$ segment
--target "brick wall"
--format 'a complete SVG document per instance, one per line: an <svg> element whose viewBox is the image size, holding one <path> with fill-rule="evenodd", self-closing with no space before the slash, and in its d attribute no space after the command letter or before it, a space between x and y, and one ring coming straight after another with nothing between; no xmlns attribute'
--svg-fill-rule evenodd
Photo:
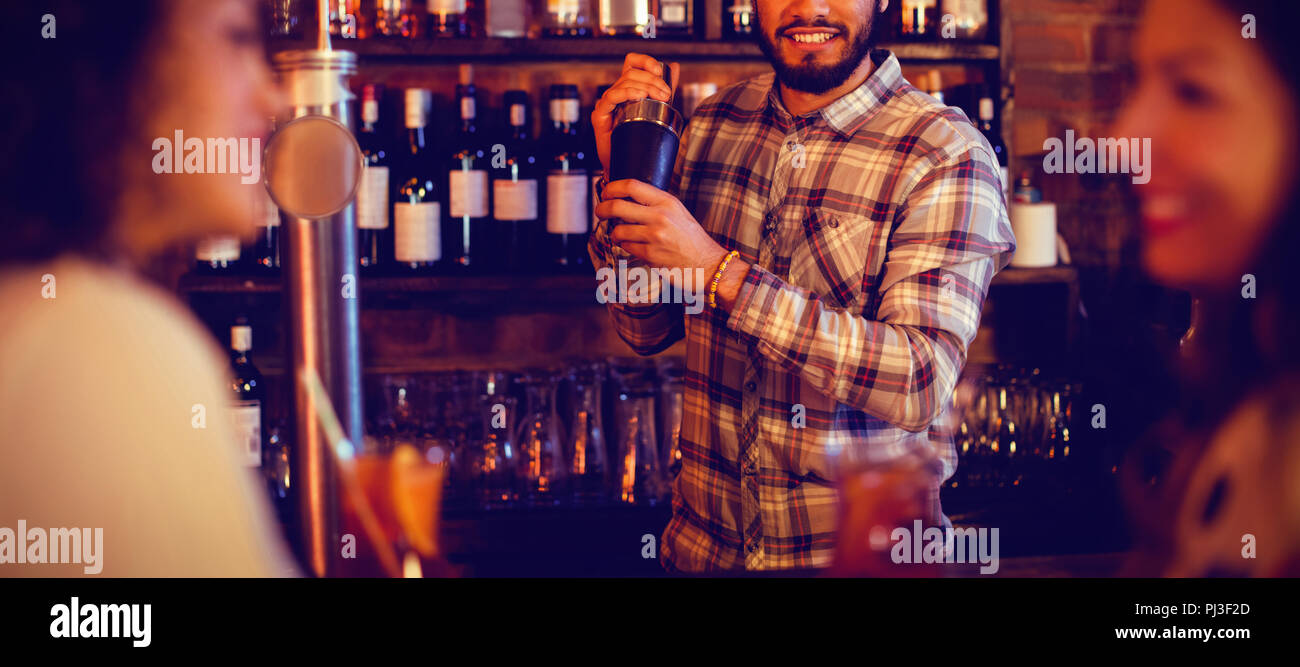
<svg viewBox="0 0 1300 667"><path fill-rule="evenodd" d="M1014 83L1014 99L1007 139L1014 157L1012 178L1027 170L1032 172L1046 199L1058 205L1058 229L1070 246L1073 262L1083 268L1113 272L1134 265L1135 217L1125 175L1049 175L1042 172L1043 141L1050 137L1064 138L1067 129L1073 129L1076 136L1109 137L1109 129L1130 87L1132 67L1129 49L1143 0L1004 0L1008 76Z"/></svg>

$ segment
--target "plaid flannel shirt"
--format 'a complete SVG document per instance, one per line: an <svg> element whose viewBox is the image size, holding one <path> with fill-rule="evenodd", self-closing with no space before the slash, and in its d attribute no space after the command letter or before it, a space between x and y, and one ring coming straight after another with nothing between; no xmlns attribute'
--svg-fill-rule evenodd
<svg viewBox="0 0 1300 667"><path fill-rule="evenodd" d="M698 106L685 131L671 189L719 244L752 265L731 311L711 307L687 316L681 303L610 303L608 308L620 336L639 354L658 353L683 337L687 340L680 469L673 481L672 517L661 540L661 563L670 571L754 570L823 567L832 560L838 510L832 456L843 447L864 447L883 460L918 446L933 447L949 478L957 465L951 437L931 425L950 402L993 275L1008 263L1014 247L998 165L987 142L960 109L944 106L906 82L893 54L881 49L871 54L876 69L862 85L822 109L794 118L785 108L771 72L727 87ZM606 220L594 228L589 249L596 267L645 266L610 241ZM795 426L802 405L804 425Z"/></svg>

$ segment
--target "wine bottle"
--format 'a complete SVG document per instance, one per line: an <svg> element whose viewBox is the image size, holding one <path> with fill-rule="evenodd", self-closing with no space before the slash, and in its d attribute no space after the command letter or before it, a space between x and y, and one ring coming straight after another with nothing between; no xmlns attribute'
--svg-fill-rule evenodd
<svg viewBox="0 0 1300 667"><path fill-rule="evenodd" d="M470 37L474 35L467 4L467 0L427 0L427 26L426 31L429 37L434 39L445 38L461 38Z"/></svg>
<svg viewBox="0 0 1300 667"><path fill-rule="evenodd" d="M357 139L364 158L364 166L356 200L356 217L358 232L358 256L361 269L368 272L377 271L392 255L392 235L389 220L390 169L387 142L379 130L379 108L380 88L372 83L363 87L363 101L361 109L361 126L357 133Z"/></svg>
<svg viewBox="0 0 1300 667"><path fill-rule="evenodd" d="M753 0L725 0L723 7L724 14L722 24L724 36L739 39L749 39L753 34L755 26L755 11Z"/></svg>
<svg viewBox="0 0 1300 667"><path fill-rule="evenodd" d="M545 198L547 208L546 229L550 238L548 254L556 270L574 271L590 265L586 250L586 236L590 219L590 202L589 157L578 131L580 104L577 86L572 84L553 84L550 88L550 106L551 126L547 142L548 166Z"/></svg>
<svg viewBox="0 0 1300 667"><path fill-rule="evenodd" d="M251 360L249 355L252 345L252 328L241 317L230 330L231 363L233 396L231 406L243 463L249 467L262 467L262 436L264 429L265 388L261 374Z"/></svg>
<svg viewBox="0 0 1300 667"><path fill-rule="evenodd" d="M428 272L442 257L442 247L439 194L435 182L432 152L427 145L425 133L431 97L430 90L413 88L405 91L405 123L408 129L408 149L402 156L401 173L393 205L394 258L397 266L410 271Z"/></svg>
<svg viewBox="0 0 1300 667"><path fill-rule="evenodd" d="M902 24L900 34L903 39L914 40L934 40L939 38L939 16L937 4L937 0L901 0L901 14Z"/></svg>
<svg viewBox="0 0 1300 667"><path fill-rule="evenodd" d="M951 33L945 32L945 26L940 26L940 35L948 39L950 33L953 39L978 41L986 38L988 26L988 11L987 0L943 0L941 14L945 17L951 16Z"/></svg>
<svg viewBox="0 0 1300 667"><path fill-rule="evenodd" d="M1009 197L1010 182L1008 168L1008 151L999 131L995 131L993 123L995 112L995 106L992 97L985 95L980 99L979 106L980 129L992 148L1000 168L1001 183L1004 197Z"/></svg>
<svg viewBox="0 0 1300 667"><path fill-rule="evenodd" d="M694 29L694 0L660 0L660 5L656 28L656 34L660 37L668 37L683 38L692 36Z"/></svg>
<svg viewBox="0 0 1300 667"><path fill-rule="evenodd" d="M657 36L658 0L600 0L599 31L606 36L650 38Z"/></svg>
<svg viewBox="0 0 1300 667"><path fill-rule="evenodd" d="M271 275L277 274L280 269L280 211L264 187L259 195L263 201L256 226L257 234L247 249L250 269L260 273Z"/></svg>
<svg viewBox="0 0 1300 667"><path fill-rule="evenodd" d="M200 240L196 248L196 272L217 275L233 274L237 271L240 257L240 243L238 238L233 236L215 236Z"/></svg>
<svg viewBox="0 0 1300 667"><path fill-rule="evenodd" d="M476 106L477 90L472 82L472 65L460 65L461 82L456 89L460 121L459 130L453 140L450 155L446 163L447 177L449 224L444 237L451 251L448 260L463 268L468 268L475 264L475 239L487 231L483 224L490 222L488 161L485 157L485 148L483 138L479 131Z"/></svg>
<svg viewBox="0 0 1300 667"><path fill-rule="evenodd" d="M374 26L376 35L385 37L410 38L417 37L420 30L420 17L413 6L414 0L376 0Z"/></svg>
<svg viewBox="0 0 1300 667"><path fill-rule="evenodd" d="M597 0L540 0L537 12L537 32L546 37L591 37L595 29L595 11L592 3Z"/></svg>
<svg viewBox="0 0 1300 667"><path fill-rule="evenodd" d="M493 268L512 270L525 270L526 255L521 250L532 245L539 235L539 190L537 176L538 162L531 136L531 123L527 91L511 90L504 94L505 115L509 131L503 145L505 152L504 156L493 155L493 212L492 233L488 235L493 255L486 263Z"/></svg>

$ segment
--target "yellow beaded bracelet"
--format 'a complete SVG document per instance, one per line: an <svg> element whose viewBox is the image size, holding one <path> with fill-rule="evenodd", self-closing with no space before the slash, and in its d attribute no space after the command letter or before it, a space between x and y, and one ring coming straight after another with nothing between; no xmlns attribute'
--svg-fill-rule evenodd
<svg viewBox="0 0 1300 667"><path fill-rule="evenodd" d="M720 263L712 279L709 291L708 300L710 307L717 308L716 296L718 287L722 276L729 263L739 255L739 251L733 250L728 253Z"/></svg>

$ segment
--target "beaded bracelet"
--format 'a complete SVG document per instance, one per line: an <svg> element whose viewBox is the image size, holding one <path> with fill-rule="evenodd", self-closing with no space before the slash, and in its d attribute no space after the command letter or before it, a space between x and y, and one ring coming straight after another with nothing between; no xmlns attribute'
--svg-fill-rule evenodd
<svg viewBox="0 0 1300 667"><path fill-rule="evenodd" d="M739 251L733 250L728 253L720 263L712 279L709 291L708 299L710 307L717 308L716 298L717 290L722 276L729 263L739 255Z"/></svg>

